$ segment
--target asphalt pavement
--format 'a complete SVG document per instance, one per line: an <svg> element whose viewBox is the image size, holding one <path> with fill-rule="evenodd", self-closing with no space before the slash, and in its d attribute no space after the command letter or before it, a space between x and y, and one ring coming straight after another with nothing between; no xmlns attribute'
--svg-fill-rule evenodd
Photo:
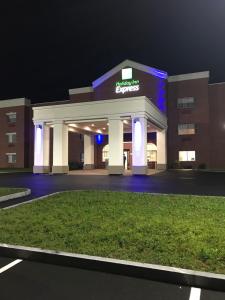
<svg viewBox="0 0 225 300"><path fill-rule="evenodd" d="M225 293L203 290L196 290L191 287L186 287L143 279L75 268L27 261L18 262L10 258L0 257L0 300L13 299L34 300L39 299L43 300L48 299L89 299L107 300L114 299L118 300L130 299L177 300L225 300ZM28 173L0 174L0 186L9 187L25 187L30 188L32 192L30 196L12 200L0 203L0 208L8 206L59 191L70 190L105 190L139 192L185 194L206 195L218 195L225 196L225 173L215 173L188 171L167 171L151 176L105 176L51 175L36 175Z"/></svg>
<svg viewBox="0 0 225 300"><path fill-rule="evenodd" d="M191 287L187 287L152 281L150 280L118 275L96 271L92 271L75 268L28 261L18 261L10 258L0 257L0 300L10 300L14 299L21 300L51 300L66 299L87 300L126 300L124 299L135 300L149 299L156 300L225 300L225 293L196 289L197 293ZM1 269L11 263L16 263L12 266L1 273ZM196 295L201 297L196 298Z"/></svg>
<svg viewBox="0 0 225 300"><path fill-rule="evenodd" d="M68 175L36 175L29 173L20 173L0 174L0 186L7 187L25 187L30 188L32 192L30 196L5 202L0 203L0 208L11 205L55 192L69 190L108 190L119 191L140 192L184 194L207 195L216 195L225 196L225 173L216 173L191 171L168 171L149 176L90 176Z"/></svg>

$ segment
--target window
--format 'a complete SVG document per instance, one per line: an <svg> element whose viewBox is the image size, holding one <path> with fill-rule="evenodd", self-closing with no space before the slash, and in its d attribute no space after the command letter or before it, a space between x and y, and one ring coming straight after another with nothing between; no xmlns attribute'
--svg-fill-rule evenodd
<svg viewBox="0 0 225 300"><path fill-rule="evenodd" d="M178 135L191 135L196 133L196 131L195 124L178 124Z"/></svg>
<svg viewBox="0 0 225 300"><path fill-rule="evenodd" d="M6 154L8 159L8 163L12 164L10 163L16 163L16 153L8 153Z"/></svg>
<svg viewBox="0 0 225 300"><path fill-rule="evenodd" d="M147 161L150 162L156 162L157 160L157 147L156 145L152 143L148 143L147 146Z"/></svg>
<svg viewBox="0 0 225 300"><path fill-rule="evenodd" d="M192 97L188 97L186 98L178 98L177 101L177 107L180 108L193 108L195 103L195 99Z"/></svg>
<svg viewBox="0 0 225 300"><path fill-rule="evenodd" d="M195 155L195 151L179 151L179 160L180 162L185 161L185 162L188 161L194 161L196 160Z"/></svg>
<svg viewBox="0 0 225 300"><path fill-rule="evenodd" d="M6 115L9 123L15 123L16 121L16 112L9 112L11 113L7 113Z"/></svg>
<svg viewBox="0 0 225 300"><path fill-rule="evenodd" d="M109 157L109 145L108 144L104 146L102 150L102 162L104 162L108 161Z"/></svg>
<svg viewBox="0 0 225 300"><path fill-rule="evenodd" d="M16 142L16 133L6 133L6 134L8 138L8 143L11 144L15 144Z"/></svg>

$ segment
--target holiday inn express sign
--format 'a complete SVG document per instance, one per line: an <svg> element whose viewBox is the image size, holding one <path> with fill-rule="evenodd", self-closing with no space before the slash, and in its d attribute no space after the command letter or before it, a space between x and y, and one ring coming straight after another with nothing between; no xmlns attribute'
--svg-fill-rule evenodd
<svg viewBox="0 0 225 300"><path fill-rule="evenodd" d="M116 92L117 94L121 93L123 94L127 92L130 92L139 91L140 87L139 82L139 80L131 80L129 81L120 81L116 82Z"/></svg>
<svg viewBox="0 0 225 300"><path fill-rule="evenodd" d="M115 90L116 94L120 94L121 93L123 94L129 92L134 92L139 91L140 87L140 83L139 80L136 80L132 79L132 68L125 68L127 69L122 69L122 81L117 81L116 84Z"/></svg>

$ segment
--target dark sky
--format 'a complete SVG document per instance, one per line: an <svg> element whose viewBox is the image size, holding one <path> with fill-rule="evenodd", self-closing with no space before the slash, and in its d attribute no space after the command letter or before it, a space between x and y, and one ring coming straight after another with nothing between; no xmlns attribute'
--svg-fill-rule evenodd
<svg viewBox="0 0 225 300"><path fill-rule="evenodd" d="M34 102L50 100L68 99L67 89L72 88L90 86L91 82L116 65L124 60L129 59L167 71L171 75L207 70L211 70L211 82L225 81L225 0L219 0L81 0L54 0L50 1L32 0L7 0L0 7L0 99L26 96Z"/></svg>

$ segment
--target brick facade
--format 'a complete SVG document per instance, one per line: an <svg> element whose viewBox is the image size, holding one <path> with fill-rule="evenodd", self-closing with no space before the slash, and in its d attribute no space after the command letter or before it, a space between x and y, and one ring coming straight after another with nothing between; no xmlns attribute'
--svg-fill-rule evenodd
<svg viewBox="0 0 225 300"><path fill-rule="evenodd" d="M197 168L202 165L211 169L225 169L225 158L224 154L225 142L225 83L217 84L209 84L209 78L205 76L189 76L170 81L148 73L138 69L133 68L133 78L139 80L140 84L140 89L135 92L123 94L116 94L115 91L116 82L121 80L121 71L116 72L98 85L91 87L88 91L79 93L71 92L69 100L57 102L50 102L42 105L47 105L86 102L104 100L109 100L126 97L145 96L149 98L161 111L167 115L168 121L168 136L167 143L168 167L173 167L177 164L181 167L188 167ZM11 100L11 104L7 104L10 100L5 101L0 101L0 118L1 122L0 133L0 168L24 168L33 166L34 138L34 129L32 121L32 105L26 101L20 105L13 105L15 101ZM81 162L83 154L83 138L81 134L69 132L69 162L76 163ZM108 142L108 136L105 134L103 143L100 145L95 144L95 167L100 168L104 168L106 164L102 162L102 149ZM195 134L183 135L178 135L178 124L195 124ZM177 105L177 99L191 97L195 99L194 107L190 108L179 108ZM179 162L179 151L195 151L196 159L192 161ZM124 149L130 151L129 161L132 159L131 154L131 136L124 134ZM8 123L7 113L16 113L16 123ZM16 131L16 142L9 144L7 135ZM16 153L16 163L9 163L7 154ZM157 144L156 136L152 134L147 141ZM52 128L51 131L50 156L50 165L52 161Z"/></svg>

